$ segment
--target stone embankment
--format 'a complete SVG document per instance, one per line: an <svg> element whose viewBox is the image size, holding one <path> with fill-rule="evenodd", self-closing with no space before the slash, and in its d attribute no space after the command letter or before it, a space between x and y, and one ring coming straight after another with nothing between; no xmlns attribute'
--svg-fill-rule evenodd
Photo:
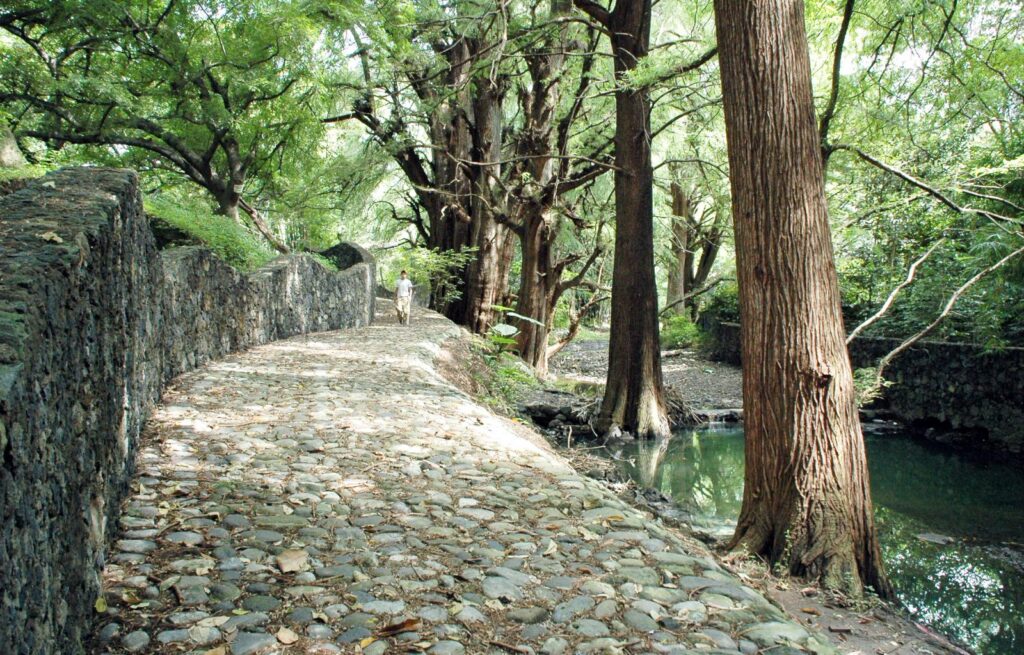
<svg viewBox="0 0 1024 655"><path fill-rule="evenodd" d="M434 655L473 653L763 653L831 652L831 648L730 573L702 547L616 497L605 485L579 474L524 426L490 412L442 378L433 364L445 340L459 336L457 327L435 314L420 313L409 328L381 319L371 327L292 338L233 355L177 379L148 425L138 457L138 470L104 577L104 610L97 618L92 653L366 653L424 652Z"/></svg>
<svg viewBox="0 0 1024 655"><path fill-rule="evenodd" d="M1024 354L1024 348L1007 348L993 351L974 344L922 341L894 359L885 374L889 384L873 407L906 424L932 429L925 436L977 451L1008 452L1018 456L1024 455ZM738 324L710 321L704 326L711 336L710 345L714 359L740 366L740 336ZM885 355L902 343L899 339L859 337L850 344L850 355L854 368L873 367Z"/></svg>
<svg viewBox="0 0 1024 655"><path fill-rule="evenodd" d="M133 469L139 432L163 387L174 376L234 351L297 334L366 324L373 315L373 263L360 263L340 273L330 272L308 256L282 257L250 275L239 273L199 247L158 252L142 211L137 177L129 171L91 168L61 171L33 181L0 200L0 576L0 651L7 653L79 653L100 592L99 569Z"/></svg>

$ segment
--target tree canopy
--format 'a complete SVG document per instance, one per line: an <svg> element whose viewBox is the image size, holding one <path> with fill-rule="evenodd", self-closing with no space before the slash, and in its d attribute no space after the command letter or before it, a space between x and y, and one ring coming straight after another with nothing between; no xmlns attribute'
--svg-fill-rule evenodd
<svg viewBox="0 0 1024 655"><path fill-rule="evenodd" d="M499 320L490 307L507 306L547 327L519 320L519 348L539 371L575 309L607 295L616 227L613 192L615 91L625 87L645 90L650 97L654 235L659 305L736 318L728 205L729 180L712 6L707 1L663 0L652 5L650 51L617 81L604 17L616 3L519 0L499 3L467 0L305 1L134 0L130 2L11 0L0 11L0 114L33 164L46 167L79 162L131 166L142 171L149 190L185 207L201 205L244 223L277 249L322 248L344 235L380 248L385 264L413 246L448 264L430 267L437 308L481 332ZM978 0L807 2L806 23L828 201L848 331L878 311L914 262L926 256L884 314L863 333L907 337L929 325L963 284L1022 247L1024 20L1015 2ZM968 287L933 331L933 336L997 345L1024 343L1024 264L1015 256ZM595 317L609 310L599 302L587 310Z"/></svg>

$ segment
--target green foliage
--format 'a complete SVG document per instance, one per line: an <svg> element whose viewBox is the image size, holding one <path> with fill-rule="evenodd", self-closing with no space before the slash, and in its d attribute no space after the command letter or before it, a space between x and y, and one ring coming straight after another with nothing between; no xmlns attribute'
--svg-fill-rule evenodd
<svg viewBox="0 0 1024 655"><path fill-rule="evenodd" d="M855 146L889 168L872 164L849 149L836 150L830 157L828 172L830 211L836 223L835 240L847 327L851 328L879 308L892 289L906 277L908 267L942 236L946 242L921 267L912 285L903 291L885 318L872 327L868 334L905 338L934 320L955 288L1023 243L1019 227L1024 211L1024 185L1019 162L1024 153L1024 133L1020 128L1024 114L1018 80L1024 78L1024 14L1012 4L969 0L956 3L858 3L844 57L836 116L828 141ZM1024 276L1019 266L1007 266L976 285L931 337L988 344L1024 344ZM833 3L810 3L808 20L825 25L818 48L823 53L832 47L838 24Z"/></svg>
<svg viewBox="0 0 1024 655"><path fill-rule="evenodd" d="M319 21L329 15L336 22L350 19L354 1L297 3L268 0L227 4L210 0L130 0L122 2L83 0L13 0L5 3L4 39L0 39L0 86L6 114L17 118L13 131L39 147L72 151L79 161L138 168L163 188L184 183L198 185L231 212L240 196L265 213L271 202L303 182L306 171L317 170L324 136L323 116L333 61L324 55Z"/></svg>
<svg viewBox="0 0 1024 655"><path fill-rule="evenodd" d="M489 354L484 357L492 373L488 386L488 403L505 413L513 413L516 404L531 392L543 386L541 382L533 375L528 366L512 353L501 353L497 355Z"/></svg>
<svg viewBox="0 0 1024 655"><path fill-rule="evenodd" d="M721 322L731 322L738 323L740 319L739 304L739 292L737 282L727 282L717 286L702 308L702 315Z"/></svg>
<svg viewBox="0 0 1024 655"><path fill-rule="evenodd" d="M660 334L662 349L675 349L688 348L697 344L700 338L699 328L685 315L678 315L665 318Z"/></svg>
<svg viewBox="0 0 1024 655"><path fill-rule="evenodd" d="M316 252L306 252L302 254L304 254L311 257L328 270L333 271L337 271L338 269L336 264L332 261Z"/></svg>
<svg viewBox="0 0 1024 655"><path fill-rule="evenodd" d="M399 277L401 270L406 270L409 277L416 286L429 285L438 307L461 297L461 290L458 286L461 270L475 259L476 248L468 248L457 251L443 251L416 246L406 249L385 251L377 258L382 280L387 288L393 289Z"/></svg>
<svg viewBox="0 0 1024 655"><path fill-rule="evenodd" d="M46 174L48 171L47 167L39 165L29 165L10 168L0 167L0 183L16 180L36 178Z"/></svg>
<svg viewBox="0 0 1024 655"><path fill-rule="evenodd" d="M431 228L422 187L445 182L438 171L465 153L445 153L428 126L433 115L455 116L463 89L452 83L450 45L468 37L488 46L458 74L471 92L492 78L507 82L502 151L517 152L525 127L529 56L542 43L559 42L579 47L558 73L560 92L552 110L558 121L579 110L562 153L571 178L611 153L614 78L609 57L599 56L585 69L584 45L594 36L578 21L551 20L552 4L514 0L498 15L485 3L454 3L435 0L331 0L224 2L213 0L7 0L0 12L0 123L11 125L34 168L0 172L0 181L71 164L127 165L141 170L144 187L170 197L198 184L212 205L235 188L293 248L320 250L342 240L381 244L399 241L445 243ZM826 179L847 328L875 312L915 259L941 236L946 240L870 335L906 337L932 320L956 287L1020 245L1024 184L1024 117L1024 14L1015 3L980 0L892 2L858 0L844 48L828 142L842 147L829 153ZM669 1L654 4L652 50L622 84L648 88L654 101L651 122L660 287L671 256L670 181L684 184L699 217L727 219L729 186L717 60L682 75L679 70L714 45L710 4ZM933 336L999 346L1024 344L1024 263L1015 263L977 284ZM571 277L595 242L594 224L615 222L611 175L603 175L561 195L551 209L555 260L577 257L562 273ZM461 272L474 255L470 249L444 253L419 249L378 251L380 268L389 285L402 267L408 269L416 284L433 288L439 307L460 297ZM190 205L188 210L159 209L241 266L252 267L269 256L246 230ZM819 118L831 98L832 60L844 3L808 0L806 17ZM541 186L538 170L503 164L502 193L484 200L514 219L512 196L532 196ZM719 320L738 321L738 296L732 283L697 301ZM569 300L570 292L555 307L554 327L567 328ZM413 182L400 167L418 159L427 179ZM856 156L856 147L904 175L897 175ZM585 281L606 287L610 265L599 281L595 264ZM726 238L717 268L728 267L732 247ZM462 179L437 194L465 194ZM372 110L372 120L353 111L362 102ZM514 286L521 260L514 257L510 269ZM933 193L909 182L907 176L931 186Z"/></svg>
<svg viewBox="0 0 1024 655"><path fill-rule="evenodd" d="M210 209L199 203L189 203L161 195L149 196L145 201L145 209L147 213L188 234L206 246L225 262L242 270L253 270L274 259L277 254L263 241L233 220L212 213Z"/></svg>
<svg viewBox="0 0 1024 655"><path fill-rule="evenodd" d="M874 367L858 368L853 371L855 392L858 406L863 407L868 406L883 395L886 387L891 386L892 382L885 380L879 380L878 375L878 369Z"/></svg>
<svg viewBox="0 0 1024 655"><path fill-rule="evenodd" d="M507 353L511 354L516 352L517 343L516 338L520 331L518 327L505 322L503 318L489 328L486 338L490 348L489 356L492 361ZM509 316L526 320L536 323L534 320L516 313L511 308L500 305L493 305L492 308L498 317Z"/></svg>

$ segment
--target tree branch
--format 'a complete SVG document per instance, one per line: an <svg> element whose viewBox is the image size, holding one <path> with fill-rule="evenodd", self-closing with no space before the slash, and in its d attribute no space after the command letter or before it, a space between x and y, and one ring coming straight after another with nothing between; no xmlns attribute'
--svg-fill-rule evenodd
<svg viewBox="0 0 1024 655"><path fill-rule="evenodd" d="M947 317L958 300L965 293L976 283L991 273L1000 268L1011 260L1024 252L1024 247L1021 247L1004 257L996 263L981 271L967 281L951 295L942 312L927 326L906 340L882 358L879 363L876 374L876 385L880 385L886 368L896 356L905 351L930 333Z"/></svg>
<svg viewBox="0 0 1024 655"><path fill-rule="evenodd" d="M605 28L610 28L610 12L606 8L591 0L574 0L574 5L579 9L591 17Z"/></svg>
<svg viewBox="0 0 1024 655"><path fill-rule="evenodd" d="M924 191L951 209L959 213L979 215L1000 223L1010 223L1020 226L1021 220L981 209L961 206L939 190L904 172L875 158L856 147L846 144L840 144L833 147L833 150L844 150L852 152L865 161L878 168L894 175L914 186Z"/></svg>
<svg viewBox="0 0 1024 655"><path fill-rule="evenodd" d="M694 60L675 67L663 75L659 77L648 86L653 86L698 69L717 56L718 52L717 46L711 48Z"/></svg>
<svg viewBox="0 0 1024 655"><path fill-rule="evenodd" d="M819 135L826 161L830 153L828 146L828 135L831 122L835 114L839 94L841 62L845 40L852 17L855 0L846 0L843 17L835 46L833 61L831 87L829 99L820 121L819 128Z"/></svg>
<svg viewBox="0 0 1024 655"><path fill-rule="evenodd" d="M669 310L678 305L684 303L688 300L711 291L720 284L726 281L729 281L733 278L719 278L699 289L687 293L681 298L667 305L659 311L659 317L664 316Z"/></svg>
<svg viewBox="0 0 1024 655"><path fill-rule="evenodd" d="M267 225L259 211L245 200L240 198L239 205L250 217L254 225L263 237L279 252L287 255L290 251L287 246L280 241L273 233Z"/></svg>
<svg viewBox="0 0 1024 655"><path fill-rule="evenodd" d="M917 269L932 253L939 245L943 243L944 239L940 238L918 259L910 266L906 279L900 284L892 290L887 299L882 306L877 312L854 329L847 338L846 343L849 344L862 332L868 327L876 322L885 315L901 291L912 283Z"/></svg>

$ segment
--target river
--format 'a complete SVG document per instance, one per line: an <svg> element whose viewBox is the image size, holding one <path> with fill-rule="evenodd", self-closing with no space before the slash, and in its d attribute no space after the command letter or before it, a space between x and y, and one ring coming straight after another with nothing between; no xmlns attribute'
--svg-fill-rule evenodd
<svg viewBox="0 0 1024 655"><path fill-rule="evenodd" d="M902 602L915 618L966 644L979 655L1018 655L1024 651L1024 471L1008 462L977 460L900 435L866 437L871 484L885 564ZM742 429L705 429L681 432L667 442L646 442L618 447L608 453L620 462L623 471L642 486L654 488L671 497L698 528L720 537L730 535L742 503L744 460Z"/></svg>

